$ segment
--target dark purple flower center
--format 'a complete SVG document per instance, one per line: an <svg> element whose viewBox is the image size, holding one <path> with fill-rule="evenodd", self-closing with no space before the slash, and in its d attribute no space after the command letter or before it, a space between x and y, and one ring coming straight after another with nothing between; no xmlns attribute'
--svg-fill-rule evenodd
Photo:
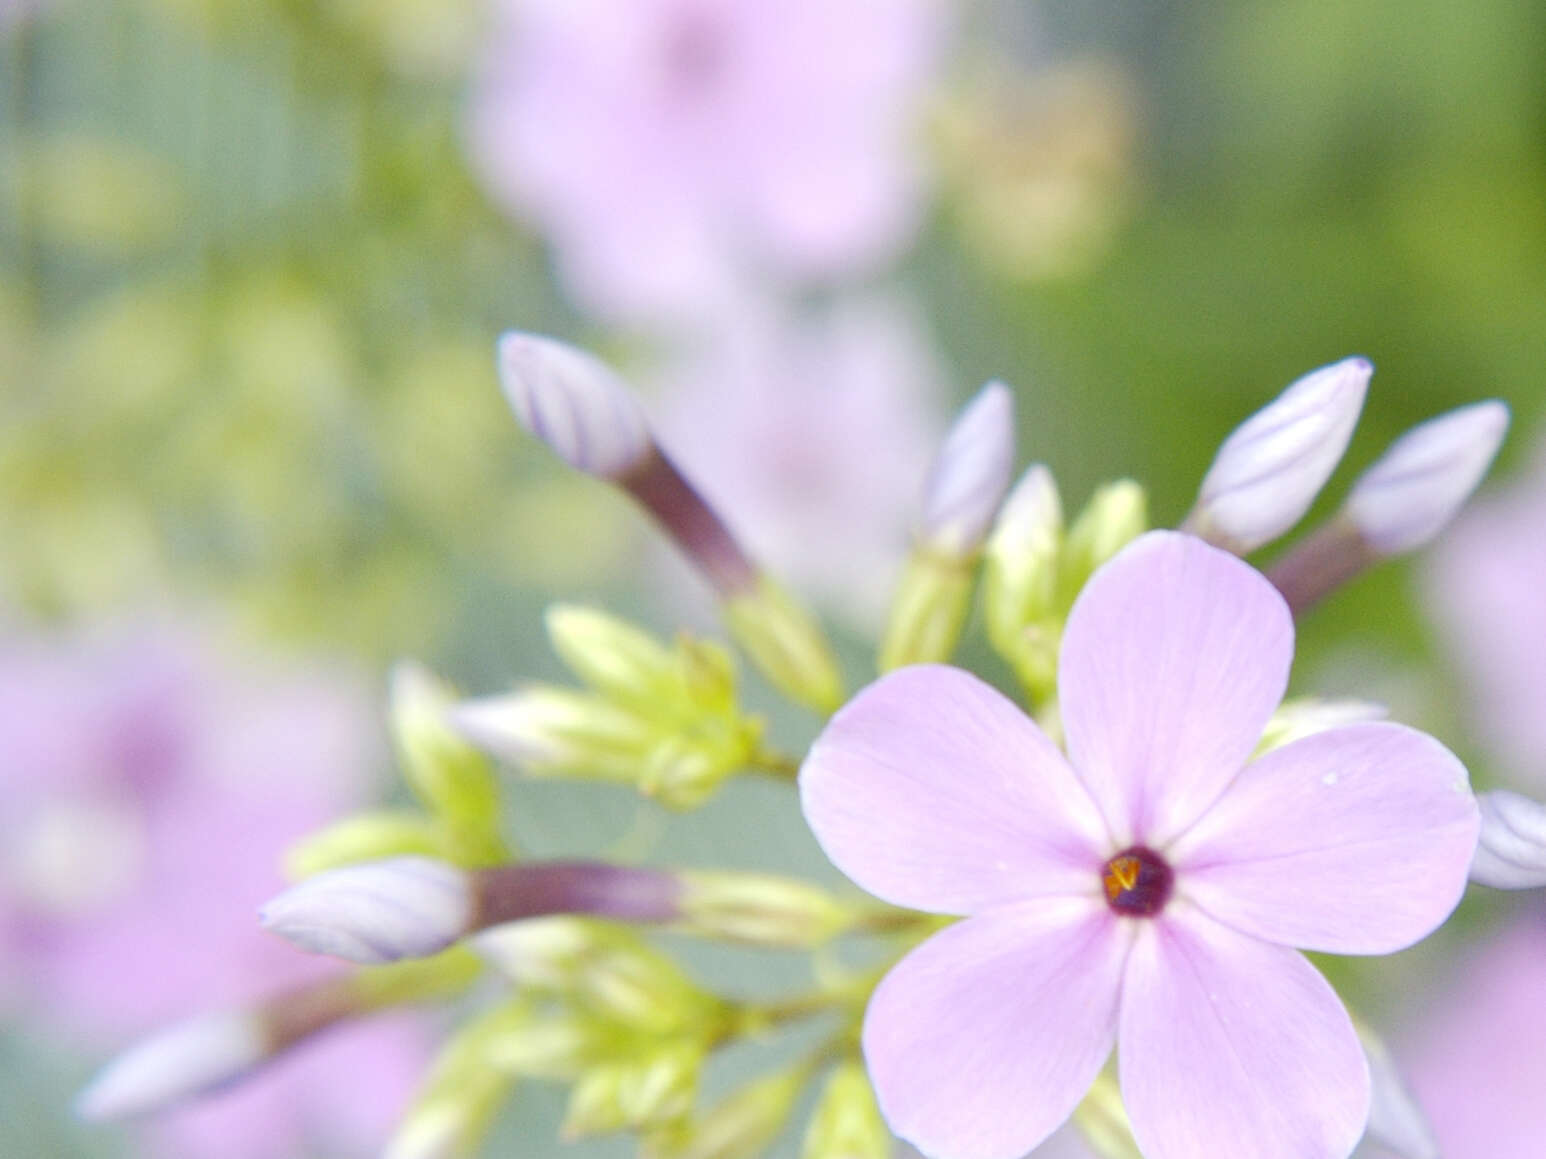
<svg viewBox="0 0 1546 1159"><path fill-rule="evenodd" d="M1118 853L1106 862L1102 870L1102 882L1108 904L1116 913L1128 916L1154 916L1162 910L1171 893L1174 879L1173 871L1157 853L1143 846L1135 846Z"/></svg>

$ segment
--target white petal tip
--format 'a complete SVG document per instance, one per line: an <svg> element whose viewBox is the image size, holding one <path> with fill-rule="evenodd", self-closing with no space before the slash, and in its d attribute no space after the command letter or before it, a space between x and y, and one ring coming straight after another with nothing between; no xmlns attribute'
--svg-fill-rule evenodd
<svg viewBox="0 0 1546 1159"><path fill-rule="evenodd" d="M919 537L932 548L950 555L967 556L982 544L1010 482L1015 448L1013 395L1006 385L996 381L986 384L958 416L935 459L925 489Z"/></svg>
<svg viewBox="0 0 1546 1159"><path fill-rule="evenodd" d="M1242 423L1223 443L1202 484L1187 528L1217 544L1242 555L1282 535L1301 519L1341 459L1359 417L1374 366L1368 359L1354 356L1316 370L1295 381L1277 399Z"/></svg>
<svg viewBox="0 0 1546 1159"><path fill-rule="evenodd" d="M1510 419L1509 408L1499 400L1489 400L1454 410L1407 431L1355 482L1344 511L1370 546L1388 556L1413 550L1432 540L1451 520L1482 481L1506 434Z"/></svg>
<svg viewBox="0 0 1546 1159"><path fill-rule="evenodd" d="M224 1013L198 1018L164 1030L134 1046L105 1067L76 1098L73 1111L79 1118L91 1121L115 1120L151 1113L235 1079L260 1062L268 1054L263 1034L254 1017L244 1013Z"/></svg>
<svg viewBox="0 0 1546 1159"><path fill-rule="evenodd" d="M423 857L404 857L354 865L322 873L281 894L260 911L262 926L302 949L372 966L437 953L459 939L466 931L472 912L472 888L467 873L446 863Z"/></svg>
<svg viewBox="0 0 1546 1159"><path fill-rule="evenodd" d="M523 426L576 470L606 478L618 478L643 461L654 446L642 408L630 387L601 361L573 346L542 336L509 331L498 340L498 366L502 387L510 406Z"/></svg>

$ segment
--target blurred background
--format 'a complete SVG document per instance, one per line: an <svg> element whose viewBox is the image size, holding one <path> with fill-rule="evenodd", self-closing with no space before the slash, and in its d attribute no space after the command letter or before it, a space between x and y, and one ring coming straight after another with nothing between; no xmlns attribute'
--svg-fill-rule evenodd
<svg viewBox="0 0 1546 1159"><path fill-rule="evenodd" d="M253 929L252 907L278 888L281 851L309 828L394 792L381 712L388 664L417 655L472 692L558 674L540 627L551 600L595 602L660 629L712 622L709 595L618 495L561 467L509 419L494 376L493 341L506 328L548 332L598 351L637 382L668 446L761 556L822 610L857 673L885 608L930 455L953 410L989 377L1015 386L1022 459L1048 462L1073 508L1101 481L1129 474L1149 487L1153 522L1174 526L1228 430L1305 371L1357 352L1377 365L1360 430L1322 508L1404 428L1483 396L1508 401L1515 425L1478 510L1427 558L1385 566L1317 611L1302 625L1296 688L1382 700L1462 753L1479 783L1546 789L1546 478L1534 468L1546 393L1546 9L1532 0L1080 0L0 0L0 1155L302 1158L376 1155L437 1034L433 1020L403 1019L322 1044L250 1088L141 1129L85 1127L68 1116L71 1093L109 1053L160 1021L247 998L316 970ZM1479 898L1443 936L1394 962L1333 975L1397 1045L1453 1156L1538 1156L1546 1145L1546 924L1529 898ZM679 863L824 872L785 791L739 784L699 815L670 819L616 790L543 784L513 787L510 826L534 855L646 849ZM627 1154L616 1141L564 1152L554 1140L559 1098L524 1090L499 1130L508 1154Z"/></svg>

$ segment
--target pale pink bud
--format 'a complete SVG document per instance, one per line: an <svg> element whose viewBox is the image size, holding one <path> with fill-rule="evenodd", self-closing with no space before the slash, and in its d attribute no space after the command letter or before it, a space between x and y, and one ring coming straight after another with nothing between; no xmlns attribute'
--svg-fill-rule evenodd
<svg viewBox="0 0 1546 1159"><path fill-rule="evenodd" d="M1367 360L1355 356L1316 370L1295 381L1278 398L1237 427L1221 446L1201 486L1199 497L1184 529L1238 554L1245 554L1285 533L1302 518L1342 457L1359 416L1373 368Z"/></svg>
<svg viewBox="0 0 1546 1159"><path fill-rule="evenodd" d="M1481 481L1498 450L1509 424L1509 410L1501 401L1489 400L1457 409L1419 425L1401 436L1355 483L1343 510L1367 543L1385 556L1410 551L1427 543L1447 525Z"/></svg>
<svg viewBox="0 0 1546 1159"><path fill-rule="evenodd" d="M1478 845L1470 871L1471 881L1498 889L1531 889L1546 886L1546 806L1519 794L1503 790L1497 790L1478 795L1481 825Z"/></svg>
<svg viewBox="0 0 1546 1159"><path fill-rule="evenodd" d="M75 1110L81 1117L93 1120L117 1119L153 1112L237 1078L266 1058L270 1051L262 1025L253 1014L242 1012L227 1012L203 1016L169 1027L138 1043L106 1066L76 1099Z"/></svg>
<svg viewBox="0 0 1546 1159"><path fill-rule="evenodd" d="M1013 398L1008 388L1000 382L989 382L962 411L949 431L933 464L925 488L918 540L928 548L960 559L973 555L983 543L1010 482L1015 448Z"/></svg>
<svg viewBox="0 0 1546 1159"><path fill-rule="evenodd" d="M552 339L519 332L507 332L498 341L498 369L504 393L519 422L575 469L601 478L617 479L643 462L654 445L642 407L630 387L601 361L575 347Z"/></svg>

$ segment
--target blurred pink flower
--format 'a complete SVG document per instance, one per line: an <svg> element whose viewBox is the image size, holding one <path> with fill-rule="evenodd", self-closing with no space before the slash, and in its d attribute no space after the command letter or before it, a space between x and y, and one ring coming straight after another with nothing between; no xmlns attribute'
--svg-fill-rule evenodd
<svg viewBox="0 0 1546 1159"><path fill-rule="evenodd" d="M260 931L256 906L283 885L277 862L287 843L364 799L380 755L371 739L377 732L366 689L350 673L231 655L188 628L144 628L96 639L14 634L0 645L0 986L32 1028L102 1054L164 1023L326 975L330 969ZM400 1019L338 1034L282 1061L250 1083L150 1125L160 1155L205 1159L288 1159L312 1143L342 1154L369 1154L384 1139L425 1058L418 1025ZM350 1073L350 1084L323 1081L324 1074Z"/></svg>
<svg viewBox="0 0 1546 1159"><path fill-rule="evenodd" d="M581 305L617 321L680 321L713 311L749 275L826 280L869 270L903 250L921 220L924 181L915 140L918 108L935 72L947 26L943 0L496 0L472 104L469 138L474 161L496 199L548 236L567 289Z"/></svg>
<svg viewBox="0 0 1546 1159"><path fill-rule="evenodd" d="M907 548L909 526L918 514L924 478L940 437L941 371L921 325L906 304L894 299L871 298L800 319L772 308L742 309L730 326L688 362L659 376L661 403L657 426L665 444L761 561L797 588L860 625L877 624Z"/></svg>
<svg viewBox="0 0 1546 1159"><path fill-rule="evenodd" d="M1398 1050L1413 1088L1430 1119L1446 1159L1537 1159L1546 1152L1546 1048L1546 1001L1546 916L1537 911L1519 920L1482 947L1476 948L1437 986L1421 1021Z"/></svg>
<svg viewBox="0 0 1546 1159"><path fill-rule="evenodd" d="M1465 677L1460 683L1477 729L1501 767L1519 786L1539 793L1546 790L1546 647L1546 592L1541 577L1546 575L1546 450L1543 446L1533 470L1509 491L1475 501L1434 547L1427 575L1428 603Z"/></svg>
<svg viewBox="0 0 1546 1159"><path fill-rule="evenodd" d="M965 917L913 949L880 983L865 1014L862 1048L889 1125L927 1154L955 1159L1015 1159L1044 1141L1072 1112L1117 1045L1123 1098L1142 1152L1151 1159L1248 1154L1264 1159L1345 1159L1364 1131L1370 1107L1369 1066L1340 998L1296 948L1343 954L1389 954L1427 935L1459 902L1476 839L1477 810L1463 766L1433 738L1394 723L1342 725L1251 757L1286 687L1295 638L1288 606L1263 576L1235 557L1184 534L1148 532L1099 569L1073 606L1063 639L1057 688L1068 755L1003 695L961 669L929 665L898 669L871 685L832 718L799 773L803 811L824 851L858 884L889 903Z"/></svg>

